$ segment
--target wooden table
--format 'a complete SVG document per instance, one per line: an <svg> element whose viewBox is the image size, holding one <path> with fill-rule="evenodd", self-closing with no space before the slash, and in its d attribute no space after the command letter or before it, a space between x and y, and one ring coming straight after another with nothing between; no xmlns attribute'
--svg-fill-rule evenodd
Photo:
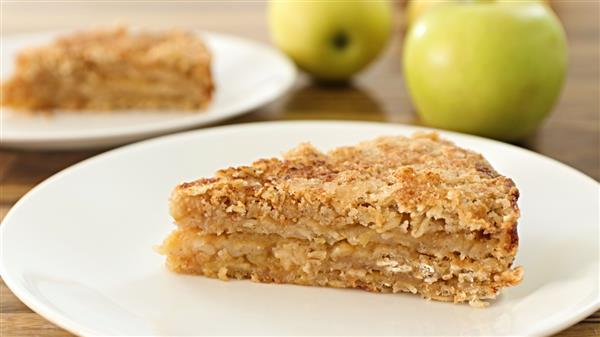
<svg viewBox="0 0 600 337"><path fill-rule="evenodd" d="M599 59L599 1L555 0L553 5L564 24L568 35L570 64L567 81L561 97L552 115L538 131L518 145L554 158L578 169L597 180L600 179L599 146L599 92L600 88ZM1 34L57 28L72 28L123 22L141 26L164 27L178 26L219 31L268 42L264 3L194 3L190 2L166 3L91 3L80 2L32 3L2 3L3 18ZM291 93L272 103L245 116L225 122L229 124L267 120L330 119L384 121L395 123L419 124L402 79L401 63L402 21L401 4L397 3L395 34L386 51L369 69L358 76L352 86L323 88L313 84L305 77L300 78ZM104 151L96 150L59 152L0 150L0 219L4 216L13 204L32 187L53 174L73 164ZM5 337L42 335L63 336L70 334L36 314L18 300L4 284L0 281L0 335ZM572 327L557 336L600 336L600 310Z"/></svg>

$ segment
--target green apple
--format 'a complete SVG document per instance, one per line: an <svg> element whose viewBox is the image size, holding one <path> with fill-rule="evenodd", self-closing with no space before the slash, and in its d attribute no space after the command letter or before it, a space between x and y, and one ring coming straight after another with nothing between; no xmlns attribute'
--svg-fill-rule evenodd
<svg viewBox="0 0 600 337"><path fill-rule="evenodd" d="M406 8L406 18L407 26L411 26L413 22L425 12L430 9L434 6L439 4L443 4L444 2L453 1L451 0L410 0ZM549 0L537 0L542 1L549 4ZM516 1L527 1L525 0L513 0ZM465 1L474 1L472 0L462 0Z"/></svg>
<svg viewBox="0 0 600 337"><path fill-rule="evenodd" d="M377 56L386 44L391 33L392 21L392 11L391 4L387 1L352 0L354 1L270 1L268 11L269 23L272 39L277 46L295 61L299 67L320 80L331 81L345 80L364 68Z"/></svg>
<svg viewBox="0 0 600 337"><path fill-rule="evenodd" d="M510 141L518 140L535 130L549 112L556 101L564 81L567 64L567 50L564 30L553 12L545 3L537 2L488 0L465 2L449 2L435 6L420 17L409 30L404 46L403 65L406 82L414 104L425 123L435 127L445 128Z"/></svg>
<svg viewBox="0 0 600 337"><path fill-rule="evenodd" d="M437 4L444 3L444 0L410 0L406 8L406 14L407 26L411 26L413 22L425 12L430 9Z"/></svg>

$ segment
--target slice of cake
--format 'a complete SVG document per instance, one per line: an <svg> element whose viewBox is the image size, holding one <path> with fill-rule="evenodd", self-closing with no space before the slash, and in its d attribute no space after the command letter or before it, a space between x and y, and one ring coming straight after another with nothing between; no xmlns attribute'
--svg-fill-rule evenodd
<svg viewBox="0 0 600 337"><path fill-rule="evenodd" d="M262 159L248 166L220 170L215 177L178 185L172 193L170 204L171 213L178 227L164 242L161 252L167 256L167 267L173 271L221 278L250 279L255 281L338 287L359 288L380 292L411 292L430 299L483 305L482 300L495 298L501 288L517 284L522 278L522 268L512 266L518 246L517 226L519 193L512 180L497 173L481 155L460 148L434 134L417 134L412 137L383 137L351 147L342 147L324 154L306 143L284 155L283 159Z"/></svg>
<svg viewBox="0 0 600 337"><path fill-rule="evenodd" d="M105 111L127 109L168 109L191 110L204 108L211 100L213 89L210 65L211 55L202 41L195 34L178 31L130 33L126 28L120 28L82 32L60 38L46 46L23 50L17 57L14 75L2 85L3 105L22 111L81 110Z"/></svg>

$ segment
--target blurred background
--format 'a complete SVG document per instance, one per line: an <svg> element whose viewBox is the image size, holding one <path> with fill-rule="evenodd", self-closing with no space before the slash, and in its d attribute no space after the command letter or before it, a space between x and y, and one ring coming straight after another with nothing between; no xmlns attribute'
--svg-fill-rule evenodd
<svg viewBox="0 0 600 337"><path fill-rule="evenodd" d="M98 2L76 1L57 2L18 1L2 3L2 34L69 28L77 29L123 23L136 27L201 29L232 34L272 44L269 28L266 2ZM599 79L599 39L598 1L557 0L549 2L565 28L568 42L568 69L564 86L556 104L543 124L536 132L516 141L516 143L574 166L596 179L600 177L598 166L599 126L599 101L598 97ZM349 85L316 85L306 74L302 74L291 92L278 100L243 117L226 122L230 123L282 119L334 119L384 121L399 123L422 124L407 90L402 67L402 53L404 38L407 31L407 1L392 2L392 31L387 44L368 67L354 76Z"/></svg>
<svg viewBox="0 0 600 337"><path fill-rule="evenodd" d="M2 3L2 35L51 29L84 28L122 23L146 28L169 28L176 27L214 31L232 34L272 44L266 2L185 2L181 1L163 2L96 2L78 1L55 2L18 1ZM599 17L599 1L556 0L549 3L558 15L566 32L568 44L568 68L565 82L557 102L548 117L537 131L515 142L520 145L544 154L576 167L596 179L600 178L598 166L599 130ZM282 119L334 119L384 121L398 123L421 124L405 83L402 65L403 42L407 29L407 0L392 3L392 31L387 44L370 65L353 77L350 85L327 86L315 84L306 74L302 74L291 92L275 102L255 111L251 114L226 122L230 123Z"/></svg>

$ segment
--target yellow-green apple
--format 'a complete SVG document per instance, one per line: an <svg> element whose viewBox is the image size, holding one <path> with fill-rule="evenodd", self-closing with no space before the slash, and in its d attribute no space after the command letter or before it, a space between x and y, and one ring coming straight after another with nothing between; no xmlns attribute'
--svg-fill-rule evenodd
<svg viewBox="0 0 600 337"><path fill-rule="evenodd" d="M462 2L450 2L436 6L419 18L410 29L404 44L403 66L406 82L414 104L425 123L434 126L511 141L517 140L531 133L550 111L560 92L564 80L567 64L566 40L563 28L552 10L540 2L526 2L482 0L468 3Z"/></svg>
<svg viewBox="0 0 600 337"><path fill-rule="evenodd" d="M407 26L411 26L414 21L419 17L426 11L435 5L444 2L444 0L410 0L406 8L406 14Z"/></svg>
<svg viewBox="0 0 600 337"><path fill-rule="evenodd" d="M270 1L268 11L269 25L272 39L277 46L293 59L298 66L318 79L328 81L336 81L345 80L364 68L377 56L386 44L391 33L392 21L392 9L389 1L384 1L352 0L354 1Z"/></svg>
<svg viewBox="0 0 600 337"><path fill-rule="evenodd" d="M411 26L414 21L425 12L434 6L439 4L450 1L457 1L455 0L410 0L407 5L406 10L406 16L407 26ZM549 4L549 0L536 0L539 1L543 1ZM510 0L513 1L529 1L527 0ZM463 1L475 1L473 0L460 0Z"/></svg>

